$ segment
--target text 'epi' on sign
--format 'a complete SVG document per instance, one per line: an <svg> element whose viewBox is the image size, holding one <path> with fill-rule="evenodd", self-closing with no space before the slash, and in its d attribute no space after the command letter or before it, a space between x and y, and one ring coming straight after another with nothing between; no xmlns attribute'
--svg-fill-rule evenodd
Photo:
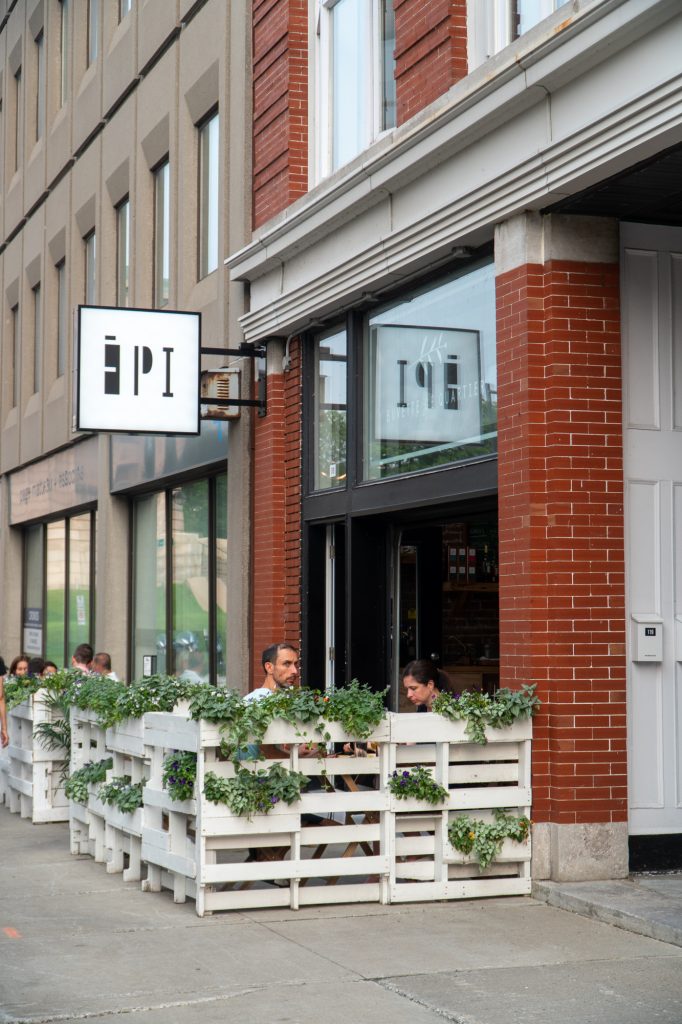
<svg viewBox="0 0 682 1024"><path fill-rule="evenodd" d="M105 335L104 393L108 395L121 395L121 370L120 366L121 352L121 346L116 343L116 335ZM138 397L140 375L146 375L151 371L153 364L153 354L150 348L146 346L134 345L133 383L133 394ZM165 359L165 389L162 393L162 397L173 398L171 387L171 356L174 351L174 347L164 347Z"/></svg>

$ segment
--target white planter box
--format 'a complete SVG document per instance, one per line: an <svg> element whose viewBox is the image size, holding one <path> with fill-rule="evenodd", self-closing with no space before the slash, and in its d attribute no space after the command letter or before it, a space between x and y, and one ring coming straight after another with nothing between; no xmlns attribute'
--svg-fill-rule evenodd
<svg viewBox="0 0 682 1024"><path fill-rule="evenodd" d="M48 750L34 730L42 722L55 719L43 702L47 692L40 690L8 713L8 727L10 742L7 752L6 769L4 776L5 800L11 811L29 819L34 823L67 821L69 817L68 801L63 791L62 778L70 753L64 748Z"/></svg>

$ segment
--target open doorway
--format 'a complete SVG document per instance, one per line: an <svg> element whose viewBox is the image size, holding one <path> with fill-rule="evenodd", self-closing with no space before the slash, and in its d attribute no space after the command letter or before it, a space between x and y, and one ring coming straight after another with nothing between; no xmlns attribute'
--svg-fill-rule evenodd
<svg viewBox="0 0 682 1024"><path fill-rule="evenodd" d="M447 675L452 693L474 688L491 694L499 685L499 606L497 517L492 512L466 518L446 519L424 525L410 525L396 530L394 553L394 650L393 685L399 710L414 710L404 697L400 683L404 666L413 658L432 658Z"/></svg>

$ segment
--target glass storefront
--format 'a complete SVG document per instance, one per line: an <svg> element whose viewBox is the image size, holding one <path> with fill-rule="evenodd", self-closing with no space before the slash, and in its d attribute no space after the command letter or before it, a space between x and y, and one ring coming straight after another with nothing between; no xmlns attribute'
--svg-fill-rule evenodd
<svg viewBox="0 0 682 1024"><path fill-rule="evenodd" d="M412 657L431 657L450 677L453 688L495 689L497 681L499 622L497 568L497 402L494 261L486 255L424 284L401 289L396 299L348 315L311 339L305 358L306 404L303 516L303 678L331 686L356 676L378 689L390 687L392 707L400 707L400 672Z"/></svg>
<svg viewBox="0 0 682 1024"><path fill-rule="evenodd" d="M46 657L60 667L69 665L71 652L80 643L91 642L94 633L93 614L93 593L95 512L87 512L27 527L24 532L23 648L26 654Z"/></svg>
<svg viewBox="0 0 682 1024"><path fill-rule="evenodd" d="M156 672L181 674L201 680L225 681L225 643L227 604L227 477L225 473L187 483L135 499L133 505L133 618L132 629L133 679L142 676L145 668L144 658L149 655L156 659Z"/></svg>

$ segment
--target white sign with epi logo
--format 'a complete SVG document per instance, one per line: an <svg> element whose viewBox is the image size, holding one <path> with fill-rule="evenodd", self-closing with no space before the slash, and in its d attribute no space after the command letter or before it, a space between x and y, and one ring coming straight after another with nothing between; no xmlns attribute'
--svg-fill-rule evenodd
<svg viewBox="0 0 682 1024"><path fill-rule="evenodd" d="M155 434L198 434L200 430L200 369L201 319L200 313L86 306L78 306L78 362L76 426L78 430Z"/></svg>

